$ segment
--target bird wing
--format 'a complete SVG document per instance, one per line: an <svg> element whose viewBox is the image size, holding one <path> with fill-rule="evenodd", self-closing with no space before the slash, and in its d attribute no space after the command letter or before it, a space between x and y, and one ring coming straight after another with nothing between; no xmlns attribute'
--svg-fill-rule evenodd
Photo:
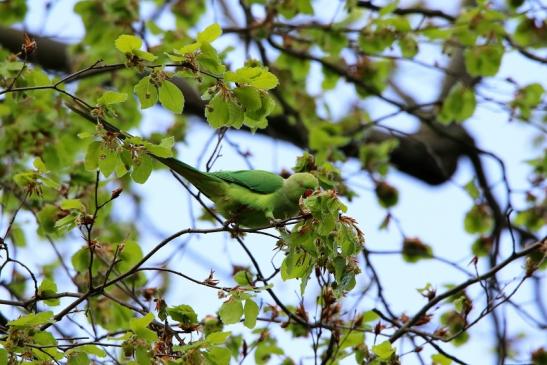
<svg viewBox="0 0 547 365"><path fill-rule="evenodd" d="M256 193L267 194L273 193L280 189L283 186L284 180L281 176L271 172L262 170L240 170L238 171L221 171L209 173L211 175L221 179L227 182L236 184L244 187Z"/></svg>

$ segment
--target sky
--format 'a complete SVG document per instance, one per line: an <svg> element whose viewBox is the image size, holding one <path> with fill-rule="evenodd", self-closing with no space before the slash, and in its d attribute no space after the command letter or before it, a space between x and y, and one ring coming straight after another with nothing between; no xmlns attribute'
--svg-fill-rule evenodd
<svg viewBox="0 0 547 365"><path fill-rule="evenodd" d="M463 160L451 182L434 188L394 170L390 171L389 182L400 189L400 199L393 211L407 236L417 236L432 246L435 254L466 265L471 258L470 247L473 238L463 231L463 216L473 203L461 187L474 177L469 163ZM490 107L479 109L465 125L481 147L497 154L506 162L512 187L518 189L527 186L528 167L522 162L538 154L531 142L535 134L515 122L507 123L505 114ZM403 262L398 255L384 255L371 258L382 280L386 295L395 312L411 315L426 303L416 289L429 282L441 292L444 284L462 282L466 277L445 264L431 261L413 265ZM190 214L199 215L199 208L167 171L154 171L147 183L137 188L143 195L147 225L143 227L141 244L145 252L167 235L191 224ZM213 268L222 284L231 285L230 273L232 264L249 265L249 261L238 246L223 233L178 240L159 252L148 266L171 258L172 267L203 280ZM388 231L377 229L386 214L378 205L370 181L361 175L351 178L350 182L356 186L359 197L348 203L348 215L356 218L365 234L367 247L372 250L400 250L401 236L394 226ZM278 172L283 168L291 168L301 151L290 144L238 131L229 131L226 138L253 153L250 160L255 167ZM74 0L63 0L56 3L44 23L42 1L31 1L31 10L25 22L30 31L46 34L68 42L74 42L83 34L83 28L77 17L71 13ZM173 283L184 290L174 290L166 296L169 304L190 304L196 308L200 318L217 310L220 304L214 291L173 278ZM473 364L475 359L485 359L491 348L491 321L486 319L470 331L472 340L461 348L443 345L447 351ZM397 77L405 89L427 101L436 97L431 92L440 81L440 75L416 66L405 65ZM516 52L505 56L497 80L510 75L522 84L539 81L537 76L546 70L524 60ZM203 145L214 131L201 122L192 122L188 133L190 143L177 146L178 157L191 164L196 164ZM267 273L272 271L273 242L260 236L250 236L245 240ZM213 169L246 169L246 163L229 144L224 143L221 157ZM146 111L141 132L145 133L157 126L167 126L172 116L158 106ZM326 96L335 116L341 116L349 106L335 101L352 98L351 89L340 83L335 91ZM275 290L282 299L295 303L299 300L298 283L275 280ZM520 344L524 354L542 344L541 334L530 332L531 336ZM407 131L416 129L416 122L402 116L389 121L389 125ZM374 119L391 111L380 103L371 101L363 103ZM302 341L285 338L280 343L292 354L299 354ZM115 206L121 217L131 217L133 207L121 198ZM488 174L493 182L499 177L499 168L494 161L485 159ZM427 49L421 57L429 63L444 60L434 49ZM520 272L519 264L515 264L500 276L509 280ZM332 10L328 1L322 1L320 18L331 16ZM509 309L514 333L520 328L522 320ZM342 167L347 173L359 170L357 161L350 161ZM219 48L234 42L233 36L226 36L214 44ZM455 9L455 2L433 2L449 12ZM361 305L362 310L370 309L379 303L368 297ZM215 21L211 10L200 24L202 28ZM525 284L518 301L525 303L529 297L529 289ZM403 357L403 364L417 364L414 354ZM309 79L309 87L312 92L320 85L320 79ZM68 254L80 247L67 245L61 249ZM163 27L173 26L169 17L160 21ZM500 88L500 81L487 81L489 87ZM283 258L278 253L273 260L278 266ZM243 62L241 55L235 54L234 64ZM311 304L314 298L310 291L305 300ZM358 286L368 285L363 274ZM228 328L238 332L243 326L235 325ZM469 293L479 295L479 288L473 288ZM410 2L401 0L401 7ZM523 203L516 197L516 206ZM503 245L508 248L507 236ZM207 223L197 223L203 228Z"/></svg>

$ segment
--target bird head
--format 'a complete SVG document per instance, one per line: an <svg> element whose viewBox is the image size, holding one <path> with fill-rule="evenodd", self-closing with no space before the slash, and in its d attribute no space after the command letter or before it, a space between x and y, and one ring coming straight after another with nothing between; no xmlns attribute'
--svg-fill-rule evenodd
<svg viewBox="0 0 547 365"><path fill-rule="evenodd" d="M285 193L293 202L298 202L301 196L309 196L315 190L319 187L319 183L316 177L309 173L295 173L286 179L285 186Z"/></svg>

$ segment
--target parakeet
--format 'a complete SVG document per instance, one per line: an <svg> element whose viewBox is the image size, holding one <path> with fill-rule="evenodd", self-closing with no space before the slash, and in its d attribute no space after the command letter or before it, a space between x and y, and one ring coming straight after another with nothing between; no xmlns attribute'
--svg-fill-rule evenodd
<svg viewBox="0 0 547 365"><path fill-rule="evenodd" d="M293 217L298 213L300 197L308 195L319 187L318 179L310 173L296 173L285 179L274 173L262 170L251 170L204 172L200 171L185 163L173 158L156 158L161 162L186 179L208 198L215 203L217 210L226 218L240 225L252 228L264 226L276 221Z"/></svg>
<svg viewBox="0 0 547 365"><path fill-rule="evenodd" d="M262 170L251 170L203 172L177 159L160 157L149 152L150 156L162 163L194 185L197 189L215 203L217 211L230 221L242 226L253 228L265 226L276 221L293 217L298 214L300 197L309 195L320 186L316 177L309 173L296 173L285 179L274 173ZM100 122L105 129L115 133L122 139L131 136L104 120L99 120L93 116L82 106L74 104L68 104L69 108L94 123Z"/></svg>

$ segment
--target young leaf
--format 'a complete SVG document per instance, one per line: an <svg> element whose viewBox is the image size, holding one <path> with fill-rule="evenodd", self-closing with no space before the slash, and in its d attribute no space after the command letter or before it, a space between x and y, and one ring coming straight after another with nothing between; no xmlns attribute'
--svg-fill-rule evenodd
<svg viewBox="0 0 547 365"><path fill-rule="evenodd" d="M159 89L159 100L162 105L175 113L180 114L183 110L185 98L182 92L175 84L168 80L165 80L161 85Z"/></svg>
<svg viewBox="0 0 547 365"><path fill-rule="evenodd" d="M194 324L198 322L197 315L191 306L184 304L169 308L166 310L168 314L173 320L186 325Z"/></svg>
<svg viewBox="0 0 547 365"><path fill-rule="evenodd" d="M212 345L218 345L224 343L231 334L230 330L225 332L214 332L208 335L205 339L206 342Z"/></svg>
<svg viewBox="0 0 547 365"><path fill-rule="evenodd" d="M133 169L131 176L134 181L140 184L144 184L147 180L151 173L153 166L152 158L145 154L142 154L139 158L134 164Z"/></svg>
<svg viewBox="0 0 547 365"><path fill-rule="evenodd" d="M452 364L452 360L449 358L439 353L437 354L435 354L431 355L432 365L448 365Z"/></svg>
<svg viewBox="0 0 547 365"><path fill-rule="evenodd" d="M233 91L245 109L245 111L255 111L261 108L262 104L261 97L260 93L257 88L249 86L241 86L243 87L238 87Z"/></svg>
<svg viewBox="0 0 547 365"><path fill-rule="evenodd" d="M245 315L244 324L245 326L250 329L254 328L256 325L256 320L259 313L259 308L257 304L251 299L247 299L245 302L244 311L244 317Z"/></svg>
<svg viewBox="0 0 547 365"><path fill-rule="evenodd" d="M224 324L233 324L238 322L242 316L244 312L242 301L233 297L230 298L230 299L223 303L219 311L219 315L221 319Z"/></svg>
<svg viewBox="0 0 547 365"><path fill-rule="evenodd" d="M418 49L418 44L416 40L413 36L407 34L407 35L403 36L399 41L399 46L401 50L403 57L407 58L411 58L415 56L417 54L419 47Z"/></svg>
<svg viewBox="0 0 547 365"><path fill-rule="evenodd" d="M504 52L504 48L500 45L484 45L467 48L464 53L466 69L471 76L493 76L497 74L501 63Z"/></svg>
<svg viewBox="0 0 547 365"><path fill-rule="evenodd" d="M439 116L440 121L447 123L454 121L461 122L467 119L473 115L476 107L476 102L475 93L471 89L464 87L461 83L457 83L450 91L443 103L440 115Z"/></svg>
<svg viewBox="0 0 547 365"><path fill-rule="evenodd" d="M120 51L124 53L130 53L134 50L136 50L140 49L142 45L142 41L139 37L132 35L120 35L115 41L115 47Z"/></svg>
<svg viewBox="0 0 547 365"><path fill-rule="evenodd" d="M150 82L151 78L150 76L146 76L139 81L134 87L134 91L138 98L141 104L141 108L144 109L154 106L158 101L158 92L156 86Z"/></svg>
<svg viewBox="0 0 547 365"><path fill-rule="evenodd" d="M125 93L116 92L112 91L106 91L98 100L97 98L97 103L103 105L109 105L119 103L121 103L127 100L127 94Z"/></svg>
<svg viewBox="0 0 547 365"><path fill-rule="evenodd" d="M222 30L219 24L217 23L213 23L213 24L204 29L203 31L198 33L197 37L197 41L200 42L206 43L210 43L217 39L222 34Z"/></svg>
<svg viewBox="0 0 547 365"><path fill-rule="evenodd" d="M40 285L38 291L38 295L44 297L52 296L56 294L57 292L57 285L51 280L47 278L45 278ZM54 299L50 299L44 300L44 303L49 306L56 306L60 304L60 299L56 298L52 298Z"/></svg>
<svg viewBox="0 0 547 365"><path fill-rule="evenodd" d="M45 164L40 157L36 157L33 163L33 165L38 171L42 173L47 172L47 169Z"/></svg>
<svg viewBox="0 0 547 365"><path fill-rule="evenodd" d="M112 150L104 144L101 144L99 148L99 153L98 166L100 170L105 177L109 177L112 173L118 163L119 157L118 153Z"/></svg>
<svg viewBox="0 0 547 365"><path fill-rule="evenodd" d="M206 108L205 113L206 118L208 122L212 127L216 129L226 125L229 123L230 112L229 109L229 103L225 99L219 91L210 101Z"/></svg>
<svg viewBox="0 0 547 365"><path fill-rule="evenodd" d="M65 210L70 210L72 209L80 211L85 211L85 207L80 199L65 199L60 203L60 207Z"/></svg>
<svg viewBox="0 0 547 365"><path fill-rule="evenodd" d="M259 89L266 89L264 90L275 88L278 84L278 80L276 76L262 67L255 66L253 67L249 66L245 66L235 71L236 72L229 71L225 73L225 80L228 81L235 82L239 84L247 84L255 87Z"/></svg>
<svg viewBox="0 0 547 365"><path fill-rule="evenodd" d="M98 141L91 142L88 146L84 162L84 165L85 169L89 171L93 171L97 169L98 165L99 155L100 148L102 144Z"/></svg>
<svg viewBox="0 0 547 365"><path fill-rule="evenodd" d="M143 60L151 62L154 61L157 57L151 53L138 49L134 50L133 49L133 54L137 56L139 58Z"/></svg>
<svg viewBox="0 0 547 365"><path fill-rule="evenodd" d="M372 347L372 349L373 353L377 355L380 359L385 360L389 359L394 353L395 351L390 342L386 340L386 341Z"/></svg>
<svg viewBox="0 0 547 365"><path fill-rule="evenodd" d="M14 327L32 327L42 325L48 323L50 323L53 317L53 312L49 311L45 311L47 312L32 313L22 316L15 320L9 321L7 324Z"/></svg>

